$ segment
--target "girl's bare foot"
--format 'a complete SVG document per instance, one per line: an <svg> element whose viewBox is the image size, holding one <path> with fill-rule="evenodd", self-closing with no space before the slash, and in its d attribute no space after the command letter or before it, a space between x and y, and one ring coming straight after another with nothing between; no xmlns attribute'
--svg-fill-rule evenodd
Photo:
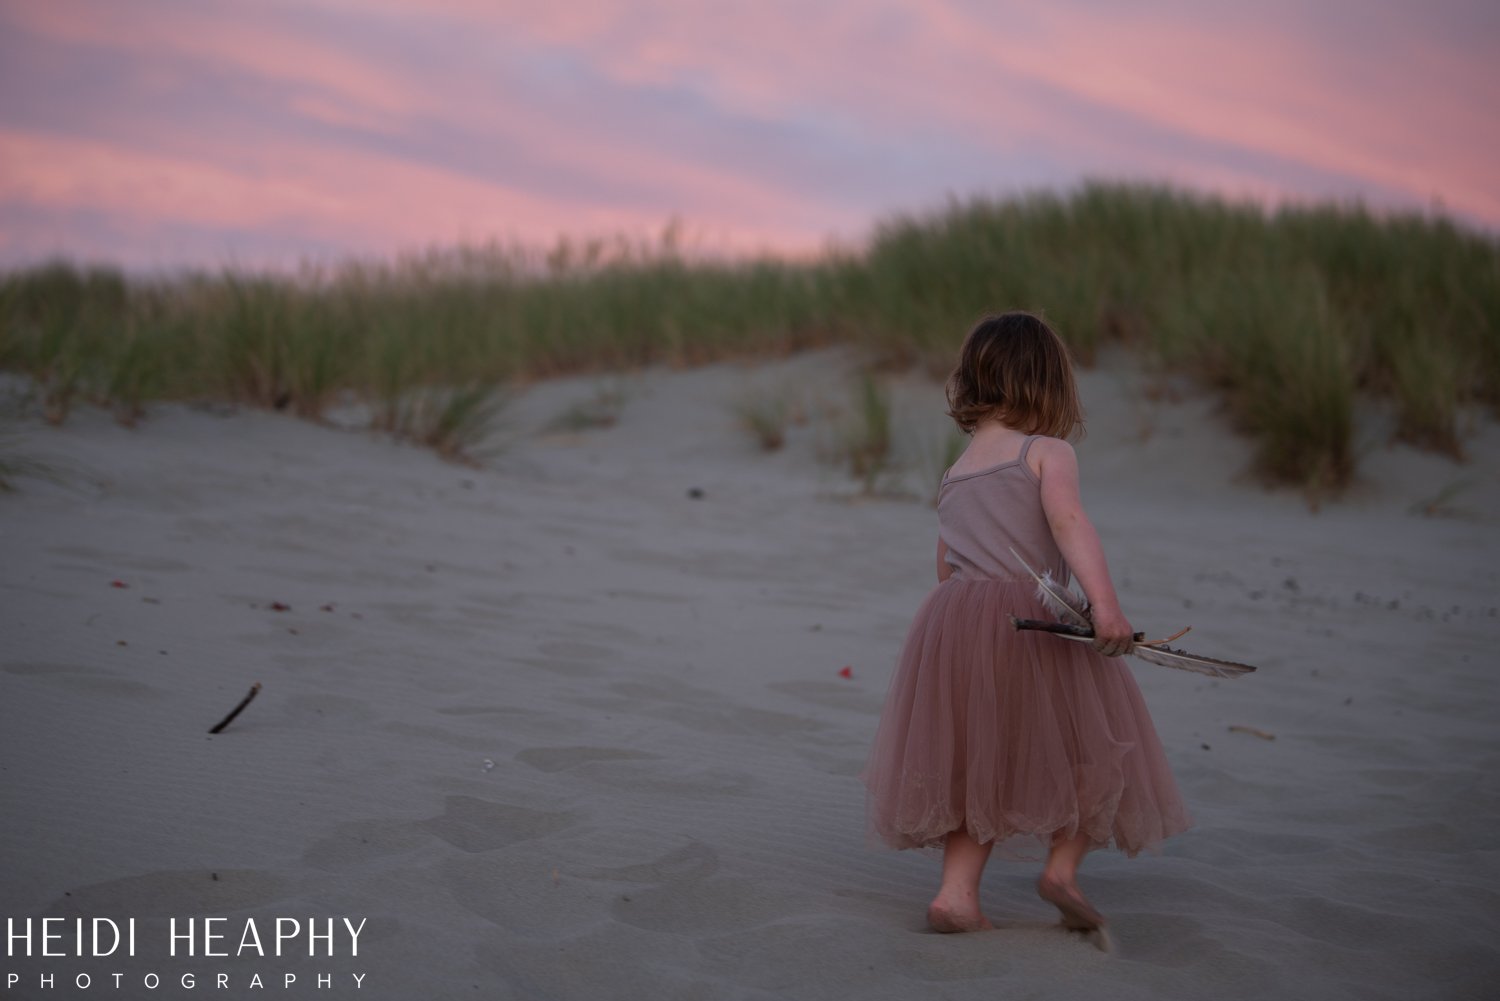
<svg viewBox="0 0 1500 1001"><path fill-rule="evenodd" d="M993 925L979 910L974 901L962 902L950 901L940 894L929 907L927 914L929 926L935 931L941 933L957 933L992 929Z"/></svg>
<svg viewBox="0 0 1500 1001"><path fill-rule="evenodd" d="M1063 923L1069 930L1090 931L1102 928L1107 921L1087 900L1074 882L1065 880L1043 873L1037 884L1038 895L1058 908L1062 915Z"/></svg>
<svg viewBox="0 0 1500 1001"><path fill-rule="evenodd" d="M993 927L979 909L979 887L983 870L993 844L980 844L962 828L947 834L944 844L942 882L928 910L928 922L935 931L946 933L985 930Z"/></svg>

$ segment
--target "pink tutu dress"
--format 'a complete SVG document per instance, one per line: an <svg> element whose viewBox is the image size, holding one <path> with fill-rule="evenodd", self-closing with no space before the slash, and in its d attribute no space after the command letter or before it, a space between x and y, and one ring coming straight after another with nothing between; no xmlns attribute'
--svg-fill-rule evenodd
<svg viewBox="0 0 1500 1001"><path fill-rule="evenodd" d="M1009 551L1012 547L1032 566L1066 582L1070 576L1042 510L1039 479L1025 461L1035 437L1025 439L1018 459L985 469L946 477L939 494L938 519L952 573L925 598L907 635L865 771L871 831L892 848L939 847L948 833L964 827L978 843L993 842L1010 857L1044 858L1053 836L1085 833L1095 848L1112 845L1132 856L1189 827L1191 823L1138 687L1123 659L1103 657L1089 645L1012 627L1009 617L1055 619L1035 596L1035 583Z"/></svg>

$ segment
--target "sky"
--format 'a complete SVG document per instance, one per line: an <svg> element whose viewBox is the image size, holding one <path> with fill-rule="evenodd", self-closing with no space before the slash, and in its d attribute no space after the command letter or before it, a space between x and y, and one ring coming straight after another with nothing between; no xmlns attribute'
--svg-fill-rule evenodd
<svg viewBox="0 0 1500 1001"><path fill-rule="evenodd" d="M376 259L463 243L549 246L561 236L654 238L674 221L687 243L709 252L813 254L833 243L856 247L883 219L938 210L951 199L1070 189L1089 179L1164 183L1272 204L1333 199L1383 210L1436 210L1493 233L1500 224L1500 4L1490 0L1134 0L925 0L631 0L0 0L0 268L61 256L140 269L296 266L297 262Z"/></svg>

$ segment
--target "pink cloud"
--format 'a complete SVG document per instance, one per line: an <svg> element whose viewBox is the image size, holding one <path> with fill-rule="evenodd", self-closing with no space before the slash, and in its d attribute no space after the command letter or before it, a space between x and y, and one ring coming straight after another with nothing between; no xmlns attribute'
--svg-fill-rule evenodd
<svg viewBox="0 0 1500 1001"><path fill-rule="evenodd" d="M249 230L270 229L359 252L386 252L448 242L511 239L534 244L550 243L561 232L641 234L658 231L666 219L657 213L603 204L590 205L489 184L429 166L304 145L258 149L257 154L281 168L273 174L133 150L113 144L0 130L0 201L69 210L95 210L111 214L143 232L163 223L178 222ZM773 245L809 251L823 234L776 223L794 215L782 204L759 220L752 215L734 219L732 230L710 234L716 247L751 251ZM225 157L245 164L255 157Z"/></svg>
<svg viewBox="0 0 1500 1001"><path fill-rule="evenodd" d="M303 82L386 115L403 116L420 109L414 94L385 70L351 54L309 40L279 26L268 16L275 8L247 6L180 4L167 9L81 0L49 0L44 4L25 5L14 11L27 29L62 41L136 53L148 61L170 54L186 55L200 61L238 66L272 80Z"/></svg>
<svg viewBox="0 0 1500 1001"><path fill-rule="evenodd" d="M547 44L576 47L622 82L664 84L688 79L711 89L729 106L769 116L819 106L878 127L938 121L1000 144L1037 142L1051 149L1110 154L1124 167L1205 177L1240 173L1220 165L1187 166L1139 146L1122 150L1117 141L1094 139L1068 111L1050 106L1027 85L1040 84L1091 105L1228 148L1264 154L1411 195L1417 203L1439 194L1454 208L1500 223L1500 199L1491 180L1500 164L1500 127L1491 109L1500 103L1500 78L1483 63L1419 37L1411 25L1369 23L1380 15L1358 11L1361 44L1336 51L1312 38L1287 10L1264 10L1193 20L1191 7L1091 6L1085 13L1060 5L1015 8L987 5L979 15L943 2L928 3L897 32L880 35L880 12L898 19L908 8L888 5L835 6L714 8L658 2L632 6L628 13L611 3L557 5L527 18L525 28ZM485 6L454 1L447 8L482 19Z"/></svg>
<svg viewBox="0 0 1500 1001"><path fill-rule="evenodd" d="M1273 154L1404 191L1421 198L1441 192L1457 207L1500 220L1500 204L1491 191L1500 139L1493 116L1486 110L1500 94L1494 82L1464 101L1453 84L1453 67L1435 63L1422 45L1405 54L1399 84L1374 89L1343 77L1349 68L1294 33L1253 24L1236 25L1232 32L1128 14L1101 30L1083 31L1059 16L1044 47L993 53L1016 68L1094 101L1188 134Z"/></svg>
<svg viewBox="0 0 1500 1001"><path fill-rule="evenodd" d="M947 2L706 5L669 0L579 0L543 5L466 0L313 0L305 4L210 5L52 0L5 11L8 21L80 58L97 53L128 63L136 92L164 99L129 102L110 135L59 118L0 123L0 202L54 212L60 234L72 208L104 213L146 230L154 220L289 235L370 254L466 237L548 242L561 232L653 231L677 215L721 246L813 250L829 233L850 237L891 211L930 205L941 196L1098 175L1168 179L1271 201L1347 191L1420 204L1439 194L1451 209L1500 226L1500 194L1493 191L1500 137L1491 108L1500 101L1500 82L1468 45L1462 52L1405 24L1368 24L1359 47L1331 44L1296 5L1206 16L1189 4L961 7ZM189 128L165 108L209 68L238 95L244 120L206 118Z"/></svg>
<svg viewBox="0 0 1500 1001"><path fill-rule="evenodd" d="M562 232L654 231L679 214L717 247L811 251L833 229L856 225L805 196L758 179L751 164L734 171L710 168L648 145L605 141L495 88L493 80L474 78L474 67L455 65L444 75L414 73L412 67L381 65L247 19L242 13L227 15L104 8L67 1L28 12L28 27L74 43L121 47L145 56L170 51L231 65L269 80L298 80L308 87L287 97L289 110L322 123L396 132L423 116L495 137L494 142L532 151L561 166L593 165L623 179L640 178L669 196L658 203L612 204L581 192L571 197L544 194L422 160L420 151L374 153L308 141L264 142L184 131L168 120L143 121L129 142L8 131L0 140L8 174L0 183L0 198L62 208L85 207L133 218L142 226L153 218L244 228L279 226L370 252L455 239L501 237L548 242Z"/></svg>

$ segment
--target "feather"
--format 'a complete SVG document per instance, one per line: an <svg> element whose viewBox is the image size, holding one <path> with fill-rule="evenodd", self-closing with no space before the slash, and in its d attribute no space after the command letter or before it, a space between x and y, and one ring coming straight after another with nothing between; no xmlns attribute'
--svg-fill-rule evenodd
<svg viewBox="0 0 1500 1001"><path fill-rule="evenodd" d="M1093 628L1087 600L1057 583L1049 570L1038 572L1012 547L1009 551L1037 583L1037 597L1045 607L1061 620L1060 624L1010 618L1016 629L1043 629L1068 640L1092 642ZM1257 670L1254 666L1191 653L1168 646L1168 642L1186 633L1186 628L1166 640L1152 643L1141 642L1143 634L1137 633L1128 653L1153 664L1198 673L1217 678L1234 678Z"/></svg>
<svg viewBox="0 0 1500 1001"><path fill-rule="evenodd" d="M1207 675L1213 677L1231 679L1256 670L1254 666L1191 653L1167 646L1165 642L1147 643L1137 641L1133 643L1127 653L1153 664ZM1036 630L1050 633L1060 638L1078 642L1093 643L1093 632L1091 627L1016 618L1011 616L1012 625L1018 630Z"/></svg>
<svg viewBox="0 0 1500 1001"><path fill-rule="evenodd" d="M1163 645L1134 644L1129 652L1141 659L1153 664L1185 670L1219 678L1234 678L1257 670L1254 666L1190 653Z"/></svg>
<svg viewBox="0 0 1500 1001"><path fill-rule="evenodd" d="M1061 620L1073 625L1091 627L1088 600L1055 581L1050 570L1039 572L1030 566L1012 546L1010 552L1037 583L1037 598L1044 606Z"/></svg>

